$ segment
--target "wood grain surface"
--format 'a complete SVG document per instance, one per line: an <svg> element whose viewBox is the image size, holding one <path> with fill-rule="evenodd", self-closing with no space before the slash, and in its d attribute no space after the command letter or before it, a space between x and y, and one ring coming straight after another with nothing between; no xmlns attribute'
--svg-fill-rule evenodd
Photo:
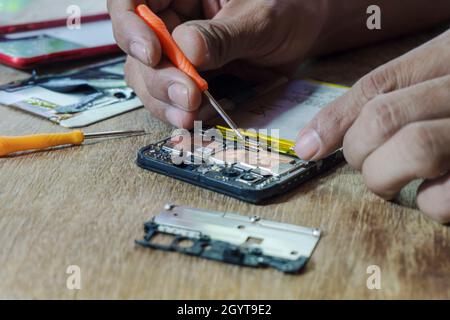
<svg viewBox="0 0 450 320"><path fill-rule="evenodd" d="M65 148L0 159L0 298L124 299L269 299L354 298L358 299L401 298L450 298L450 237L449 228L430 221L415 208L414 200L417 183L412 184L402 192L397 203L385 202L367 190L359 173L344 165L328 174L314 180L264 206L252 205L166 177L140 169L135 164L137 149L171 133L172 128L154 118L146 110L141 109L86 128L87 132L122 129L147 129L151 135L127 139L112 139L75 148ZM243 268L176 254L148 250L135 246L134 240L143 237L143 223L156 215L166 202L208 209L254 215L283 222L321 228L324 234L305 271L301 275L288 276L274 270ZM323 58L311 63L300 75L350 85L371 69L432 37L438 31L430 31L362 49ZM42 119L0 105L0 134L7 135L63 131L65 130ZM66 270L69 265L78 265L81 269L82 289L73 291L66 288ZM366 285L367 267L375 264L381 268L381 290L369 290ZM4 83L25 77L25 73L0 66L0 82Z"/></svg>

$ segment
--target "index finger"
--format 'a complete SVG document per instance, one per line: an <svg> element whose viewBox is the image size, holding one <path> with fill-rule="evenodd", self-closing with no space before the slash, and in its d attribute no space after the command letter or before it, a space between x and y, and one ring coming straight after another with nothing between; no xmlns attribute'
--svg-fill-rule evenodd
<svg viewBox="0 0 450 320"><path fill-rule="evenodd" d="M412 181L418 179L435 179L449 172L450 166L450 150L448 147L450 144L450 119L439 119L413 123L406 126L399 131L389 140L369 155L364 162L362 168L363 177L370 190L382 197L388 200L394 198L397 193L406 185Z"/></svg>
<svg viewBox="0 0 450 320"><path fill-rule="evenodd" d="M120 48L128 54L147 66L153 67L158 64L161 58L162 52L159 40L152 30L135 14L134 10L137 5L147 3L143 0L108 0L108 10L110 14L113 26L114 36Z"/></svg>
<svg viewBox="0 0 450 320"><path fill-rule="evenodd" d="M450 56L444 40L450 36L449 31L416 49L386 64L379 67L362 78L353 86L351 90L317 114L315 118L299 133L295 150L300 158L307 160L318 160L325 157L342 146L344 136L355 120L364 106L376 96L432 79L447 75L450 71L450 64L437 64L437 61L446 61ZM428 57L440 56L440 59L432 59Z"/></svg>

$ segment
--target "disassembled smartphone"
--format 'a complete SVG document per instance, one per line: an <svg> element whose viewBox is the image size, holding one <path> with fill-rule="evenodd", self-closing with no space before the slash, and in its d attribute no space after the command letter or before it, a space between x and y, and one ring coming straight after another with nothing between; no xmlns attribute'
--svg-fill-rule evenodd
<svg viewBox="0 0 450 320"><path fill-rule="evenodd" d="M312 177L323 172L339 163L342 159L342 153L338 151L322 161L316 162L306 162L288 154L259 150L250 146L224 139L224 142L203 142L196 144L197 139L191 137L192 146L180 151L178 143L169 138L146 147L139 152L138 164L144 168L200 186L251 203L258 203L291 190ZM185 161L175 161L180 155ZM206 132L202 132L201 137L205 137Z"/></svg>
<svg viewBox="0 0 450 320"><path fill-rule="evenodd" d="M325 159L318 162L307 162L296 157L292 149L297 134L323 106L345 92L346 88L304 80L286 84L268 96L264 96L239 113L232 116L242 128L250 128L271 130L266 136L259 134L247 135L247 143L239 143L234 135L221 126L214 126L210 128L220 128L223 134L220 140L210 129L192 132L189 136L176 134L139 150L137 164L143 168L156 172L251 203L260 203L279 194L283 194L315 176L337 165L343 158L342 152L338 150ZM272 133L274 129L278 129L276 138Z"/></svg>
<svg viewBox="0 0 450 320"><path fill-rule="evenodd" d="M253 267L271 267L286 273L297 273L305 266L312 254L320 238L321 233L319 229L308 228L266 220L257 216L249 217L236 214L195 209L167 204L160 214L145 224L145 235L143 240L135 241L140 245L157 250L172 251L237 265ZM160 243L156 240L159 235L171 236L169 243L165 244Z"/></svg>
<svg viewBox="0 0 450 320"><path fill-rule="evenodd" d="M125 57L120 57L78 68L58 73L40 76L34 73L27 79L16 81L0 86L0 104L18 109L49 120L66 128L77 128L86 126L141 107L142 103L131 88L126 85L124 71Z"/></svg>

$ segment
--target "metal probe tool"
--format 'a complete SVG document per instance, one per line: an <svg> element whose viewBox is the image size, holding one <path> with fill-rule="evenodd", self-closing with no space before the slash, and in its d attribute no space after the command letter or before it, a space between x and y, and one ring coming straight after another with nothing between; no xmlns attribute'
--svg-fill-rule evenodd
<svg viewBox="0 0 450 320"><path fill-rule="evenodd" d="M81 145L85 140L112 137L128 137L146 134L145 130L139 130L135 131L115 131L92 133L88 133L86 134L81 131L75 131L67 133L39 134L24 136L0 136L0 157L8 155L12 153L25 151L46 149L52 147L67 145Z"/></svg>

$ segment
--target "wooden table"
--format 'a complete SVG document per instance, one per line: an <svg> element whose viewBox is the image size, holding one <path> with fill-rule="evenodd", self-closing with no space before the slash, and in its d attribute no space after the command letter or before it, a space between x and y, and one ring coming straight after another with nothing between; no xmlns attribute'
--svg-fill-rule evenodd
<svg viewBox="0 0 450 320"><path fill-rule="evenodd" d="M152 135L129 139L117 139L75 148L66 148L48 152L38 152L17 157L0 159L0 298L113 298L227 299L236 298L254 299L345 298L450 298L450 234L448 228L428 220L414 206L415 183L404 190L396 204L383 201L367 190L359 173L345 165L277 199L271 205L255 206L138 168L135 163L138 148L169 134L172 128L150 116L148 112L142 109L89 127L86 131L146 128ZM274 270L243 268L176 254L146 250L134 245L134 240L143 236L143 222L158 212L167 202L195 207L253 215L284 222L322 228L324 235L304 273L289 277ZM337 83L351 84L372 68L430 38L435 32L429 32L342 54L320 59L304 72L308 76ZM24 113L0 106L0 133L9 135L31 133L65 131L56 125ZM81 267L82 290L66 289L66 269L70 264ZM369 290L366 285L367 267L377 265L381 270L381 290ZM24 73L0 66L0 82L4 83L24 77Z"/></svg>

